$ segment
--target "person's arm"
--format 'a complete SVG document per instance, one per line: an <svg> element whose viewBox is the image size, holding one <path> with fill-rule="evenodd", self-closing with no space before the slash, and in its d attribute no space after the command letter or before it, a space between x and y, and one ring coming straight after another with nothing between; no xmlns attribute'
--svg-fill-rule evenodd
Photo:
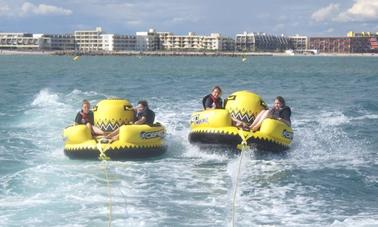
<svg viewBox="0 0 378 227"><path fill-rule="evenodd" d="M89 122L93 127L94 125L94 113L91 111L90 110L88 118Z"/></svg>
<svg viewBox="0 0 378 227"><path fill-rule="evenodd" d="M77 114L75 118L75 125L81 124L81 116L80 112L78 113Z"/></svg>
<svg viewBox="0 0 378 227"><path fill-rule="evenodd" d="M220 109L224 109L222 98L219 97L218 99L219 101Z"/></svg>
<svg viewBox="0 0 378 227"><path fill-rule="evenodd" d="M214 109L213 105L211 104L213 104L211 99L210 96L206 99L205 104L205 108L208 109Z"/></svg>
<svg viewBox="0 0 378 227"><path fill-rule="evenodd" d="M139 124L137 125L141 124L144 124L146 121L146 116L143 115L140 119L134 122L134 124Z"/></svg>
<svg viewBox="0 0 378 227"><path fill-rule="evenodd" d="M283 110L278 119L279 120L283 122L289 126L291 126L290 115L291 117L291 112L290 108L285 108L287 109Z"/></svg>

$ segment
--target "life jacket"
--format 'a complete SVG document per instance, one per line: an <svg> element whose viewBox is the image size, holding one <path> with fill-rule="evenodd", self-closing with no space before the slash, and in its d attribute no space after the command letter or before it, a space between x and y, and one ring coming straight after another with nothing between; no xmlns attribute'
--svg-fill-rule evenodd
<svg viewBox="0 0 378 227"><path fill-rule="evenodd" d="M89 114L83 113L85 112L80 111L80 116L81 114L82 120L81 121L86 124L87 123L89 122Z"/></svg>
<svg viewBox="0 0 378 227"><path fill-rule="evenodd" d="M205 96L202 100L203 108L206 109L206 100L210 97L213 102L214 104L215 102L216 108L217 109L221 109L222 107L222 102L221 98L218 97L218 98L213 97L211 94L209 94Z"/></svg>
<svg viewBox="0 0 378 227"><path fill-rule="evenodd" d="M289 121L290 121L291 111L291 109L287 106L283 106L283 107L277 110L273 108L272 108L271 112L272 116L276 117L277 118L284 118L283 113L285 111L289 112L288 113L288 115L289 119L285 119Z"/></svg>

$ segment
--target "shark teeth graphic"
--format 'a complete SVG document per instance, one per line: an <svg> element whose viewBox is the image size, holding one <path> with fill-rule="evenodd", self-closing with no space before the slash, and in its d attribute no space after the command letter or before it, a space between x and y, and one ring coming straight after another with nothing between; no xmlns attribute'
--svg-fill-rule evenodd
<svg viewBox="0 0 378 227"><path fill-rule="evenodd" d="M241 114L241 112L231 112L231 115L232 117L247 123L252 123L254 121L255 117L253 115L249 116L246 112L245 114Z"/></svg>
<svg viewBox="0 0 378 227"><path fill-rule="evenodd" d="M105 131L113 131L121 126L125 124L125 122L113 122L115 123L109 122L98 122L96 126Z"/></svg>

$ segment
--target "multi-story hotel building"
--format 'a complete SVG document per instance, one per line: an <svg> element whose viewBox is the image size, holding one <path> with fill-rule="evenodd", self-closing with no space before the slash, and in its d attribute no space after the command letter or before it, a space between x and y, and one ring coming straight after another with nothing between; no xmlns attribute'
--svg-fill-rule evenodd
<svg viewBox="0 0 378 227"><path fill-rule="evenodd" d="M351 53L351 39L347 37L310 37L309 40L309 48L317 50L320 53Z"/></svg>
<svg viewBox="0 0 378 227"><path fill-rule="evenodd" d="M232 39L226 37L222 37L219 33L212 33L208 36L198 35L192 32L189 32L188 35L174 35L170 33L160 36L161 46L163 50L191 51L207 50L210 51L234 51L234 43Z"/></svg>
<svg viewBox="0 0 378 227"><path fill-rule="evenodd" d="M169 32L157 32L159 37L158 39L159 41L159 49L161 50L165 50L165 47L164 46L168 39L168 37L170 37L174 35L173 33Z"/></svg>
<svg viewBox="0 0 378 227"><path fill-rule="evenodd" d="M55 50L75 50L75 39L74 35L70 34L48 34L43 36L50 39L50 49Z"/></svg>
<svg viewBox="0 0 378 227"><path fill-rule="evenodd" d="M258 51L283 51L287 49L289 49L289 39L283 35L281 36L270 35L265 33L249 33L245 32L241 34L237 34L235 40L235 47L236 51L253 51L251 52Z"/></svg>
<svg viewBox="0 0 378 227"><path fill-rule="evenodd" d="M238 51L255 51L255 37L254 33L249 33L245 32L241 34L237 34L235 40L235 50Z"/></svg>
<svg viewBox="0 0 378 227"><path fill-rule="evenodd" d="M34 50L49 49L51 45L50 43L50 39L45 37L41 34L19 33L0 33L0 48L3 49L32 49Z"/></svg>
<svg viewBox="0 0 378 227"><path fill-rule="evenodd" d="M102 47L104 51L122 51L135 50L136 44L136 36L125 35L107 34L102 34Z"/></svg>
<svg viewBox="0 0 378 227"><path fill-rule="evenodd" d="M136 48L136 36L132 35L114 35L113 38L113 51L122 51L135 50Z"/></svg>
<svg viewBox="0 0 378 227"><path fill-rule="evenodd" d="M347 33L347 37L378 37L378 32L355 32L351 31Z"/></svg>
<svg viewBox="0 0 378 227"><path fill-rule="evenodd" d="M378 53L378 49L377 34L366 32L359 33L349 32L346 37L311 37L309 40L309 49L315 49L319 51L319 53Z"/></svg>
<svg viewBox="0 0 378 227"><path fill-rule="evenodd" d="M136 50L141 51L151 51L160 50L159 35L154 29L149 29L149 31L147 32L136 32Z"/></svg>
<svg viewBox="0 0 378 227"><path fill-rule="evenodd" d="M137 41L136 36L128 35L107 34L103 32L101 27L97 27L95 30L75 31L74 36L75 41L76 49L81 52L93 52L110 51L108 52L115 51L120 51L135 50Z"/></svg>
<svg viewBox="0 0 378 227"><path fill-rule="evenodd" d="M369 52L377 53L378 51L378 32L354 32L352 31L347 33L347 36L352 38L352 44L353 42L352 48L352 52L360 53Z"/></svg>
<svg viewBox="0 0 378 227"><path fill-rule="evenodd" d="M75 49L81 52L94 52L103 50L103 45L102 47L103 42L102 33L102 28L97 26L95 30L87 30L75 31L74 34L75 41L76 47Z"/></svg>
<svg viewBox="0 0 378 227"><path fill-rule="evenodd" d="M289 45L294 51L298 53L302 53L308 50L308 37L306 36L301 36L297 34L297 35L288 37L289 41Z"/></svg>

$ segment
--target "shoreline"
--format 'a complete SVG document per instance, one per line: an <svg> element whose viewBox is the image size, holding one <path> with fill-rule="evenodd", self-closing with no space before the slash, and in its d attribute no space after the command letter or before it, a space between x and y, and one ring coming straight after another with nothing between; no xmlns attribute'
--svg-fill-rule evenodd
<svg viewBox="0 0 378 227"><path fill-rule="evenodd" d="M321 53L313 55L311 54L291 54L279 52L224 52L196 51L142 51L130 51L108 52L97 52L81 53L77 53L73 51L38 51L16 50L0 50L0 56L25 55L29 56L42 55L69 56L74 56L78 55L83 56L184 56L182 57L190 56L217 57L239 57L262 56L283 56L287 57L304 56L310 56L314 57L318 56L333 57L378 57L378 53Z"/></svg>

